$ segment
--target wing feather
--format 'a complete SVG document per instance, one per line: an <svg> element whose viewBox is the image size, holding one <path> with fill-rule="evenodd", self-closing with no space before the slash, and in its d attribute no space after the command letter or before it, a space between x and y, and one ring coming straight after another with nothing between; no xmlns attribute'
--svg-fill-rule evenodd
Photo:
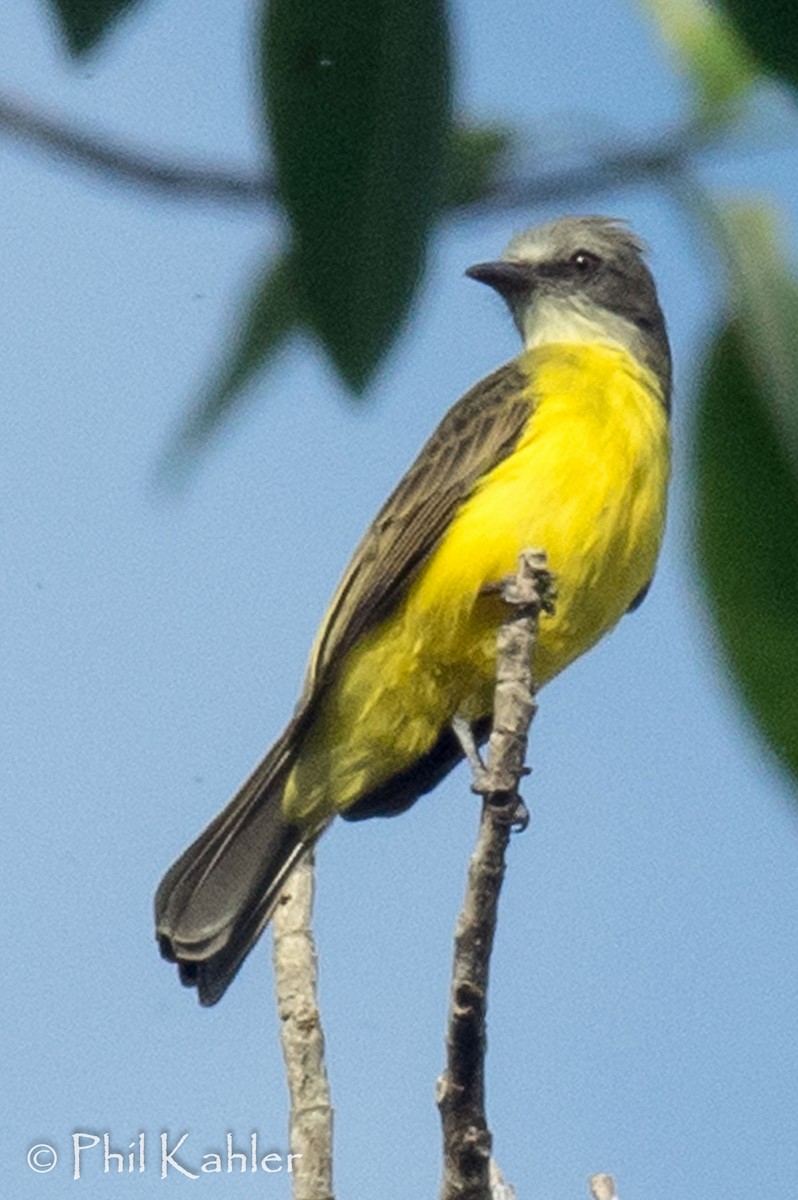
<svg viewBox="0 0 798 1200"><path fill-rule="evenodd" d="M500 462L517 443L531 414L527 380L516 359L498 369L475 386L451 408L384 505L357 548L333 598L313 650L300 709L306 705L356 641L386 617L400 601L415 574L431 554L461 504L471 492L478 480Z"/></svg>

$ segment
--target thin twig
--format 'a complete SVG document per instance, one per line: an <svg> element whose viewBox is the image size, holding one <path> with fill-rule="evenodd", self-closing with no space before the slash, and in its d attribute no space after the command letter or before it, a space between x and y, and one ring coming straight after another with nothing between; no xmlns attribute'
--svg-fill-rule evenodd
<svg viewBox="0 0 798 1200"><path fill-rule="evenodd" d="M651 183L683 168L686 161L706 144L691 123L638 141L624 141L617 139L588 153L584 162L563 168L547 169L523 178L500 180L487 195L469 204L467 209L460 209L458 214L475 217L573 200L626 186Z"/></svg>
<svg viewBox="0 0 798 1200"><path fill-rule="evenodd" d="M618 1200L616 1189L615 1181L612 1175L606 1174L598 1174L591 1177L589 1181L590 1192L594 1200Z"/></svg>
<svg viewBox="0 0 798 1200"><path fill-rule="evenodd" d="M333 1113L324 1056L324 1040L317 998L317 959L311 924L313 897L313 860L310 854L293 869L272 919L275 969L278 1009L282 1025L281 1037L290 1097L289 1141L292 1158L294 1200L333 1200L332 1179L332 1135Z"/></svg>
<svg viewBox="0 0 798 1200"><path fill-rule="evenodd" d="M229 169L166 160L119 145L104 136L88 133L71 124L37 111L8 97L0 96L0 133L13 137L34 148L115 182L172 195L176 198L261 206L276 203L276 190L273 180L262 174L249 174Z"/></svg>
<svg viewBox="0 0 798 1200"><path fill-rule="evenodd" d="M490 1194L491 1200L516 1200L516 1194L514 1188L506 1182L500 1169L494 1160L491 1157L489 1169Z"/></svg>
<svg viewBox="0 0 798 1200"><path fill-rule="evenodd" d="M500 629L498 638L493 727L489 742L487 768L475 771L474 790L483 795L483 807L476 848L470 861L464 903L457 923L447 1039L447 1065L438 1085L438 1103L443 1124L444 1166L441 1200L491 1200L491 1138L485 1113L484 1070L489 963L496 926L499 895L505 868L505 853L513 825L526 824L527 812L518 794L519 781L526 771L524 764L528 729L536 708L531 660L541 611L552 611L552 582L543 553L526 550L519 559L517 575L505 582L501 593L513 610Z"/></svg>
<svg viewBox="0 0 798 1200"><path fill-rule="evenodd" d="M88 132L12 98L0 95L0 133L112 181L182 199L252 207L277 206L278 199L275 181L268 173L173 161L118 144L108 137ZM572 199L623 185L650 181L682 167L688 157L712 144L717 138L690 120L672 130L634 141L620 141L590 150L583 164L500 180L486 197L453 210L460 219Z"/></svg>

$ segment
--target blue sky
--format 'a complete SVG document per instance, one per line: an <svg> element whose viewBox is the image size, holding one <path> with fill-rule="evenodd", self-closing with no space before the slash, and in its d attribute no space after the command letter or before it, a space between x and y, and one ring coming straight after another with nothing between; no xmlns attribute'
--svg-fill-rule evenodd
<svg viewBox="0 0 798 1200"><path fill-rule="evenodd" d="M2 1047L9 1111L2 1124L2 1167L13 1197L170 1196L190 1181L158 1177L158 1135L187 1133L187 1162L258 1132L262 1149L287 1153L285 1098L266 939L218 1008L202 1011L158 957L151 930L151 893L173 857L227 798L282 727L295 700L311 638L341 568L375 509L445 410L470 383L516 352L515 333L497 301L462 275L466 266L497 253L516 229L562 212L547 208L448 225L439 232L413 318L362 408L349 402L314 346L297 341L253 391L250 403L182 496L166 499L151 486L155 459L234 326L243 285L285 235L279 220L249 211L158 200L115 188L0 140L0 360L5 398L0 417L0 625L4 686L0 691L7 930ZM688 1200L790 1195L798 1168L798 953L798 837L793 794L750 730L719 664L691 562L689 470L693 389L702 345L720 315L718 270L667 197L643 186L568 207L625 216L649 242L676 357L675 475L668 533L656 584L641 611L543 693L530 754L530 830L513 841L492 974L488 1095L497 1158L519 1194L560 1200L584 1194L590 1172L614 1171L624 1200L667 1193ZM434 1083L441 1068L452 933L478 814L463 771L399 820L336 826L319 849L318 922L323 1003L336 1114L337 1194L403 1198L437 1191L440 1155ZM0 90L156 151L247 167L261 155L253 74L253 5L193 0L151 0L89 64L66 64L41 2L7 0L0 11ZM462 0L454 15L460 108L476 117L509 119L531 129L643 133L679 119L686 102L645 23L630 6L567 0L556 6ZM703 178L726 193L776 196L795 244L798 155L786 148L746 159L715 160ZM109 1132L115 1150L147 1133L147 1168L142 1175L104 1176L97 1154L71 1179L72 1132ZM199 1179L206 1196L289 1195L285 1174ZM24 1155L36 1141L55 1145L61 1160L46 1176L29 1171Z"/></svg>

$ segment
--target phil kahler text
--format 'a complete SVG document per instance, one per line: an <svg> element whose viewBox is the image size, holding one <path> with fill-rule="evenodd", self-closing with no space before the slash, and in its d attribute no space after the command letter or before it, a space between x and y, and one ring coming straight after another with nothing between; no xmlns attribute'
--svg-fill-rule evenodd
<svg viewBox="0 0 798 1200"><path fill-rule="evenodd" d="M224 1149L198 1152L192 1149L188 1132L175 1139L166 1132L160 1133L156 1154L143 1131L123 1149L111 1144L110 1133L75 1132L72 1137L73 1179L77 1180L89 1166L95 1171L101 1166L105 1174L140 1173L158 1168L162 1180L171 1174L198 1180L202 1174L263 1173L293 1172L301 1155L292 1153L262 1152L258 1145L258 1133L252 1132L247 1149L235 1145L233 1133L227 1132Z"/></svg>

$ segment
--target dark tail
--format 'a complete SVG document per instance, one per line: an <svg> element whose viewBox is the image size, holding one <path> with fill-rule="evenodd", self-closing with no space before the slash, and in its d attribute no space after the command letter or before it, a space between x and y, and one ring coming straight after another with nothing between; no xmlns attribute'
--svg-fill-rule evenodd
<svg viewBox="0 0 798 1200"><path fill-rule="evenodd" d="M201 1005L214 1005L222 996L269 920L283 885L292 868L313 844L321 830L303 831L284 820L281 810L282 792L295 755L289 729L224 810L208 826L171 867L160 884L155 899L156 931L163 957L178 964L182 983L197 987Z"/></svg>

